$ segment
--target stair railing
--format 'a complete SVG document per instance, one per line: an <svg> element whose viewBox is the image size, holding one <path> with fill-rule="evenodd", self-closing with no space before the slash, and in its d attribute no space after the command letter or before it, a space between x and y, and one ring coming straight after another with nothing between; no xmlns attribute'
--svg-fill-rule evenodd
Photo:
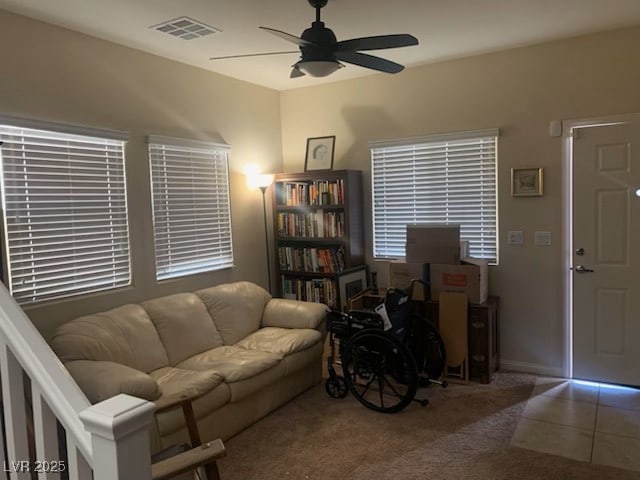
<svg viewBox="0 0 640 480"><path fill-rule="evenodd" d="M2 389L2 410L4 421L4 435L0 435L0 460L5 476L13 480L31 479L35 471L39 480L68 478L72 480L151 480L149 429L155 407L151 402L126 395L119 395L94 405L90 403L54 353L21 308L16 303L0 282L0 373Z"/></svg>

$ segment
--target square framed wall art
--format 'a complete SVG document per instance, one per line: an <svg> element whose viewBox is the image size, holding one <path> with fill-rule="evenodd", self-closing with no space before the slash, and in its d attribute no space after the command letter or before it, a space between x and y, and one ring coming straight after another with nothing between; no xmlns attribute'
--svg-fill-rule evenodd
<svg viewBox="0 0 640 480"><path fill-rule="evenodd" d="M513 197L534 196L543 196L543 168L527 168L525 169L511 169L511 193Z"/></svg>
<svg viewBox="0 0 640 480"><path fill-rule="evenodd" d="M333 166L335 143L335 136L328 136L326 137L318 137L308 138L307 141L304 171L325 171L332 170Z"/></svg>

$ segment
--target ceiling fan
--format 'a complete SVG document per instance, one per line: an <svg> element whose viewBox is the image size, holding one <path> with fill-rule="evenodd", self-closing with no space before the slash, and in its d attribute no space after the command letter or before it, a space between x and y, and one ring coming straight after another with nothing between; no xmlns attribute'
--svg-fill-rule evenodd
<svg viewBox="0 0 640 480"><path fill-rule="evenodd" d="M324 77L344 66L341 62L354 64L363 67L387 73L398 73L404 69L403 65L378 57L358 52L417 45L419 40L408 34L398 34L356 38L338 42L334 33L321 20L321 9L326 5L328 0L308 0L309 4L316 10L316 20L298 37L279 30L260 26L264 30L299 46L299 51L288 51L213 57L209 60L297 53L302 53L299 59L293 66L290 78L302 77L306 74L316 77Z"/></svg>

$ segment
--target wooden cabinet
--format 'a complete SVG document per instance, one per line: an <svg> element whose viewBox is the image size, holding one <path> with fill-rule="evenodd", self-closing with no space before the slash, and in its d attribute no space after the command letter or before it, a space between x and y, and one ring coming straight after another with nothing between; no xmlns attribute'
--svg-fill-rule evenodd
<svg viewBox="0 0 640 480"><path fill-rule="evenodd" d="M324 172L285 173L275 177L273 202L275 242L277 258L276 266L279 279L277 293L284 298L323 302L333 308L342 308L346 296L345 285L339 285L344 279L353 291L360 285L360 291L367 286L366 269L364 262L364 244L362 172L354 170L340 170Z"/></svg>
<svg viewBox="0 0 640 480"><path fill-rule="evenodd" d="M498 323L498 311L499 297L490 296L484 304L468 304L468 347L469 379L481 383L490 383L492 374L499 368ZM439 308L438 301L429 301L426 308L428 315L434 323L438 325Z"/></svg>

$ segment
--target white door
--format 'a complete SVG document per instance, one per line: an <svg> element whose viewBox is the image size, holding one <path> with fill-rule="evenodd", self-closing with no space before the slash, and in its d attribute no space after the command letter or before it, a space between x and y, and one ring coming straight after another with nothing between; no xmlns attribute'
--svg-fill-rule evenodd
<svg viewBox="0 0 640 480"><path fill-rule="evenodd" d="M640 120L622 124L579 128L573 138L573 269L573 376L580 379L640 386Z"/></svg>

